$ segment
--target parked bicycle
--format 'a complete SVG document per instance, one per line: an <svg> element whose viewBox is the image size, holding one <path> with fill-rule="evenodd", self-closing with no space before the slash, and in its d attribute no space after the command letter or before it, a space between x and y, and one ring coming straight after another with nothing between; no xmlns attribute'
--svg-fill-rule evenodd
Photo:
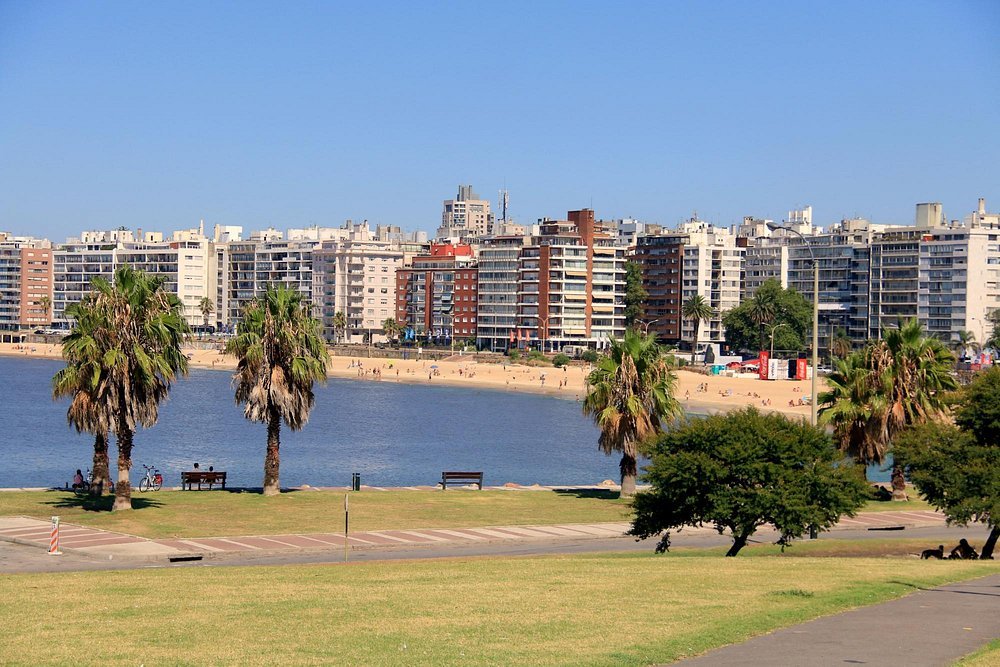
<svg viewBox="0 0 1000 667"><path fill-rule="evenodd" d="M145 472L144 477L139 481L138 490L141 492L161 490L163 478L159 471L154 467L143 465Z"/></svg>
<svg viewBox="0 0 1000 667"><path fill-rule="evenodd" d="M74 484L74 490L77 495L85 495L89 494L95 483L93 470L92 472L88 467L86 473L83 478L83 482L79 484ZM108 480L108 491L113 494L115 491L115 484L113 480Z"/></svg>

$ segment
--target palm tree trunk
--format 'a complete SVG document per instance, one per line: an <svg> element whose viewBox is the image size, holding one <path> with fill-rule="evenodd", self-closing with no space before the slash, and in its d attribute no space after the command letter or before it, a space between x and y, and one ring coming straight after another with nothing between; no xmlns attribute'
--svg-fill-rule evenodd
<svg viewBox="0 0 1000 667"><path fill-rule="evenodd" d="M907 495L905 491L905 477L903 467L894 463L891 474L892 498L895 501L903 501L907 500Z"/></svg>
<svg viewBox="0 0 1000 667"><path fill-rule="evenodd" d="M743 532L738 534L734 534L734 543L726 554L726 557L735 557L738 553L746 545L751 532Z"/></svg>
<svg viewBox="0 0 1000 667"><path fill-rule="evenodd" d="M696 357L697 346L700 326L700 319L696 319L694 323L694 335L692 343L692 364L694 364Z"/></svg>
<svg viewBox="0 0 1000 667"><path fill-rule="evenodd" d="M267 430L267 447L265 459L263 493L266 496L278 495L280 491L279 476L279 468L280 460L279 456L280 436L280 417L277 411L272 408L270 412Z"/></svg>
<svg viewBox="0 0 1000 667"><path fill-rule="evenodd" d="M118 452L118 481L115 488L115 499L112 511L132 510L131 499L130 470L131 466L131 454L133 443L133 431L120 423L116 433Z"/></svg>
<svg viewBox="0 0 1000 667"><path fill-rule="evenodd" d="M635 456L625 453L620 462L621 484L621 497L631 497L635 495L636 489L637 465Z"/></svg>
<svg viewBox="0 0 1000 667"><path fill-rule="evenodd" d="M993 552L997 542L1000 537L1000 526L994 526L986 542L983 547L981 555L981 559L993 559Z"/></svg>
<svg viewBox="0 0 1000 667"><path fill-rule="evenodd" d="M103 495L104 489L110 486L110 475L109 466L107 433L98 433L95 437L92 470L93 468L93 479L90 490L90 495L95 496Z"/></svg>

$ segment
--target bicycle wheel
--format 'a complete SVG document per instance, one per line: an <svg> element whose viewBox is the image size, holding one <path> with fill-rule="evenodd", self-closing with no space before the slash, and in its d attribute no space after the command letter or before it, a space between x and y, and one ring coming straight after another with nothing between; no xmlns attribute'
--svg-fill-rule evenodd
<svg viewBox="0 0 1000 667"><path fill-rule="evenodd" d="M143 478L139 484L139 492L145 492L150 490L150 483L148 478Z"/></svg>
<svg viewBox="0 0 1000 667"><path fill-rule="evenodd" d="M162 486L162 482L159 478L154 478L152 485L152 489L153 491L157 491L161 490Z"/></svg>

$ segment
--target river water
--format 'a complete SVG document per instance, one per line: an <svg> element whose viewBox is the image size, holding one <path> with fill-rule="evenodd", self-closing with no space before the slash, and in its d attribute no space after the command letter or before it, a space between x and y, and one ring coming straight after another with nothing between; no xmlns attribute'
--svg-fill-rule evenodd
<svg viewBox="0 0 1000 667"><path fill-rule="evenodd" d="M283 428L281 439L281 485L348 486L353 472L360 472L363 484L381 486L436 484L442 470L483 470L487 484L591 484L618 477L617 460L597 451L597 430L581 412L578 402L532 394L386 382L331 379L326 386L317 386L317 399L308 424L299 433ZM164 474L168 485L180 485L180 471L190 469L193 462L227 471L229 486L261 486L266 426L245 420L241 407L234 404L229 372L195 369L175 385L155 427L137 432L133 454L133 483L137 483L142 464L156 465ZM93 437L68 427L65 415L68 402L51 400L50 378L63 365L60 361L0 357L0 487L63 486L77 468L86 469L91 464Z"/></svg>

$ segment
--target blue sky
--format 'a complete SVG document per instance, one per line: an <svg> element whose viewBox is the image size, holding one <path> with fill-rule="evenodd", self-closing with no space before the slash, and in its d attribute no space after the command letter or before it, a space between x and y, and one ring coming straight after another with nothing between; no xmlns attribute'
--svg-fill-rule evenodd
<svg viewBox="0 0 1000 667"><path fill-rule="evenodd" d="M167 230L205 223L240 224L248 228L339 224L347 217L433 230L440 220L441 202L466 182L493 202L504 183L510 191L512 215L524 222L592 205L600 217L632 216L673 225L696 210L703 219L728 225L749 214L781 219L788 209L811 203L821 225L855 214L888 223L910 224L917 201L942 201L950 218L963 217L983 195L992 211L1000 205L1000 2L533 2L473 3L37 2L0 0L0 230L62 238L83 229L125 226Z"/></svg>

